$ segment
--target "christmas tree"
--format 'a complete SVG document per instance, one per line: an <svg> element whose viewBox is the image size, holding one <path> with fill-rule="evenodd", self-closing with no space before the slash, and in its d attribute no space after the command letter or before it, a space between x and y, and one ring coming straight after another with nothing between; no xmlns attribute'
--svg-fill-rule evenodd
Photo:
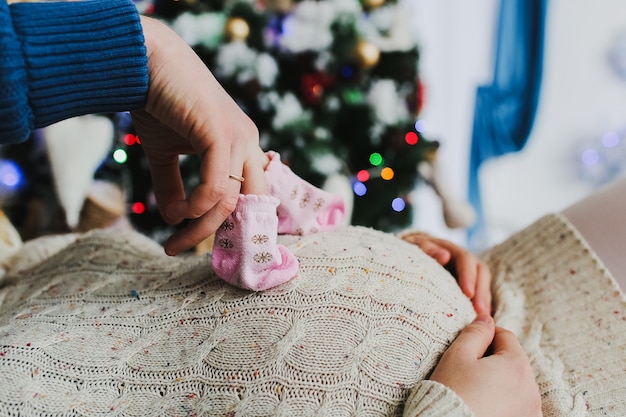
<svg viewBox="0 0 626 417"><path fill-rule="evenodd" d="M417 116L424 100L418 70L419 51L410 29L410 15L400 1L390 0L156 0L135 2L141 13L165 21L189 43L226 89L258 125L263 150L276 150L295 173L317 186L324 187L332 178L345 185L352 208L351 223L391 231L410 225L413 211L409 195L420 179L417 168L419 162L434 157L438 143L423 138ZM161 242L173 229L162 222L152 196L149 173L128 113L109 115L115 123L117 133L110 157L98 171L97 176L120 184L127 194L130 220L135 228ZM197 182L198 160L193 157L182 157L181 162L182 175L190 190Z"/></svg>
<svg viewBox="0 0 626 417"><path fill-rule="evenodd" d="M400 2L389 0L233 0L189 0L175 1L161 0L142 4L146 14L165 20L191 45L228 91L259 127L262 148L276 150L293 171L313 184L322 187L331 176L341 175L350 182L354 204L351 223L388 231L410 225L412 210L408 196L418 181L417 164L432 155L438 144L423 138L416 123L423 97L418 70L419 50L410 30L410 15ZM192 158L183 162L184 169L194 173Z"/></svg>

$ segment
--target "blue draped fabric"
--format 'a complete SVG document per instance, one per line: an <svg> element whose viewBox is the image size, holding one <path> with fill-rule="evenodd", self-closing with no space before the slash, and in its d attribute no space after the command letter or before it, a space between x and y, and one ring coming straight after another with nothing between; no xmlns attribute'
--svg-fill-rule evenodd
<svg viewBox="0 0 626 417"><path fill-rule="evenodd" d="M478 87L477 92L471 146L469 181L468 188L469 200L477 212L477 221L468 234L470 247L480 247L486 243L480 189L478 175L481 164L490 158L521 150L524 146L532 128L538 102L542 75L544 33L547 9L547 0L501 0L497 33L497 42L495 54L495 66L492 84Z"/></svg>

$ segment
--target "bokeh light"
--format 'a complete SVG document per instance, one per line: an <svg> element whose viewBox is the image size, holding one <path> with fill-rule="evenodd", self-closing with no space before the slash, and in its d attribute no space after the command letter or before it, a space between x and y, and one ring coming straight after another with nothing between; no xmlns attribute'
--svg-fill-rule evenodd
<svg viewBox="0 0 626 417"><path fill-rule="evenodd" d="M382 169L381 174L381 178L384 180L388 180L386 181L393 179L393 178L395 174L392 168L388 167L386 167Z"/></svg>
<svg viewBox="0 0 626 417"><path fill-rule="evenodd" d="M593 165L599 162L600 157L598 151L594 149L586 149L582 154L582 160L585 165Z"/></svg>
<svg viewBox="0 0 626 417"><path fill-rule="evenodd" d="M402 211L406 208L406 204L405 200L399 197L396 197L392 202L392 209L397 212L401 212Z"/></svg>
<svg viewBox="0 0 626 417"><path fill-rule="evenodd" d="M21 186L23 182L23 174L21 169L15 162L7 160L0 160L0 183L3 188L9 191L17 190Z"/></svg>
<svg viewBox="0 0 626 417"><path fill-rule="evenodd" d="M136 144L140 144L140 142L139 138L135 135L129 133L124 136L124 143L128 146L132 146Z"/></svg>
<svg viewBox="0 0 626 417"><path fill-rule="evenodd" d="M420 119L416 121L414 126L416 131L421 133L422 132L423 132L426 127L426 125L425 121Z"/></svg>
<svg viewBox="0 0 626 417"><path fill-rule="evenodd" d="M419 138L417 134L417 133L410 131L411 132L407 132L405 136L405 142L410 145L416 145L418 142Z"/></svg>
<svg viewBox="0 0 626 417"><path fill-rule="evenodd" d="M124 164L127 160L128 156L125 150L117 148L113 153L113 158L116 162L120 164Z"/></svg>
<svg viewBox="0 0 626 417"><path fill-rule="evenodd" d="M370 173L366 170L361 170L356 174L356 178L361 182L366 182L370 177Z"/></svg>
<svg viewBox="0 0 626 417"><path fill-rule="evenodd" d="M353 67L346 65L344 65L341 69L341 73L343 77L348 78L352 78L353 74L354 76L354 71Z"/></svg>
<svg viewBox="0 0 626 417"><path fill-rule="evenodd" d="M367 187L362 182L358 182L358 181L353 184L353 189L354 193L358 196L362 196L366 194L367 192Z"/></svg>
<svg viewBox="0 0 626 417"><path fill-rule="evenodd" d="M376 152L374 153L372 153L369 158L370 163L374 166L378 166L382 164L383 162L383 156Z"/></svg>
<svg viewBox="0 0 626 417"><path fill-rule="evenodd" d="M145 204L141 202L136 202L131 205L131 209L132 213L137 214L143 214L145 211Z"/></svg>
<svg viewBox="0 0 626 417"><path fill-rule="evenodd" d="M619 135L615 132L608 132L603 135L602 139L602 143L605 147L609 148L613 148L619 145L620 141Z"/></svg>

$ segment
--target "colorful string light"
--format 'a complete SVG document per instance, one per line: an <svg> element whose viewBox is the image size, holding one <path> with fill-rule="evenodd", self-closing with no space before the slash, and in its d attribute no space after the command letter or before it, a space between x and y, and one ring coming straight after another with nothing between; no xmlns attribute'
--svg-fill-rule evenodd
<svg viewBox="0 0 626 417"><path fill-rule="evenodd" d="M356 181L353 185L353 189L354 193L358 196L364 196L367 192L367 187L362 182Z"/></svg>
<svg viewBox="0 0 626 417"><path fill-rule="evenodd" d="M380 166L383 162L383 156L376 152L374 153L372 153L369 158L370 163L374 166Z"/></svg>
<svg viewBox="0 0 626 417"><path fill-rule="evenodd" d="M410 131L411 132L407 132L405 136L405 142L410 145L416 145L418 142L419 138L417 134L417 133Z"/></svg>
<svg viewBox="0 0 626 417"><path fill-rule="evenodd" d="M416 131L422 133L424 130L426 126L424 125L426 125L425 121L420 119L416 121L414 126Z"/></svg>
<svg viewBox="0 0 626 417"><path fill-rule="evenodd" d="M137 214L143 214L145 211L145 204L141 202L136 202L131 205L131 209L132 213Z"/></svg>
<svg viewBox="0 0 626 417"><path fill-rule="evenodd" d="M394 178L395 173L394 173L393 169L389 167L386 167L381 170L381 174L380 174L382 179L388 181Z"/></svg>
<svg viewBox="0 0 626 417"><path fill-rule="evenodd" d="M365 182L370 179L370 173L366 170L361 170L356 174L356 178L361 182Z"/></svg>
<svg viewBox="0 0 626 417"><path fill-rule="evenodd" d="M134 135L129 133L124 136L124 143L128 146L132 146L136 144L140 144L141 143L138 136Z"/></svg>
<svg viewBox="0 0 626 417"><path fill-rule="evenodd" d="M23 182L23 174L21 169L15 162L8 160L0 160L0 183L3 189L7 191L14 191L20 188Z"/></svg>
<svg viewBox="0 0 626 417"><path fill-rule="evenodd" d="M392 202L392 209L397 212L401 212L402 211L406 208L406 204L405 200L399 197L396 197Z"/></svg>
<svg viewBox="0 0 626 417"><path fill-rule="evenodd" d="M113 156L114 161L120 164L124 164L128 160L128 156L125 150L119 148L114 151L112 156Z"/></svg>

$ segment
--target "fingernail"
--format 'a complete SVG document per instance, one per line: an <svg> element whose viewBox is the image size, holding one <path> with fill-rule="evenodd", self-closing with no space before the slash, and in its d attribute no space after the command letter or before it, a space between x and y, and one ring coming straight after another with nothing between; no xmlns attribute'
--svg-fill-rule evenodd
<svg viewBox="0 0 626 417"><path fill-rule="evenodd" d="M176 256L177 254L177 252L175 251L166 243L164 247L164 252L169 256Z"/></svg>
<svg viewBox="0 0 626 417"><path fill-rule="evenodd" d="M484 324L489 324L491 321L492 320L490 316L486 314L479 314L475 319L474 321L477 322L486 323Z"/></svg>
<svg viewBox="0 0 626 417"><path fill-rule="evenodd" d="M165 213L168 218L172 221L179 221L182 217L180 214L182 210L182 204L178 202L173 202L175 203L171 203L168 207L166 207Z"/></svg>

